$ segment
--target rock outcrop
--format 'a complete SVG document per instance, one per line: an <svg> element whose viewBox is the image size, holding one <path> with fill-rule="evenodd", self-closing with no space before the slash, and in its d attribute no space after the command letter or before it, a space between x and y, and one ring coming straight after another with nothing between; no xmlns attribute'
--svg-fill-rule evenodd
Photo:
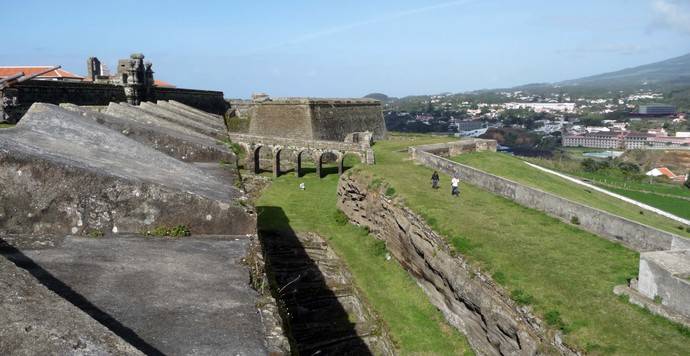
<svg viewBox="0 0 690 356"><path fill-rule="evenodd" d="M542 323L525 308L517 306L502 289L478 269L473 267L461 256L455 254L445 240L437 234L418 216L407 208L388 198L378 189L370 189L366 178L352 174L346 174L341 177L338 189L338 206L353 223L369 228L372 233L386 242L387 249L416 280L428 296L431 302L441 310L448 321L466 335L474 350L481 355L531 355L547 353L574 354L568 347L561 343L559 335L542 327Z"/></svg>
<svg viewBox="0 0 690 356"><path fill-rule="evenodd" d="M227 182L195 166L182 162L129 138L90 119L53 105L34 104L17 127L0 131L0 229L8 233L27 233L88 234L93 231L104 232L140 232L158 226L171 226L185 225L195 234L254 234L256 229L255 214L242 204L244 194Z"/></svg>

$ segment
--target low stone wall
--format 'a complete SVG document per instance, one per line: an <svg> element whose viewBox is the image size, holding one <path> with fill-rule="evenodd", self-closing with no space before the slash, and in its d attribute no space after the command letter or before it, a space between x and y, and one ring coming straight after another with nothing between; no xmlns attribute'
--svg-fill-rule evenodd
<svg viewBox="0 0 690 356"><path fill-rule="evenodd" d="M444 145L410 147L409 151L413 159L417 162L450 175L458 176L461 180L516 202L524 206L538 210L569 223L577 221L581 228L615 242L619 242L627 247L640 252L676 249L690 249L690 239L670 233L600 210L533 188L518 183L436 155L435 152L449 151L451 148L440 148Z"/></svg>
<svg viewBox="0 0 690 356"><path fill-rule="evenodd" d="M378 190L369 190L367 180L354 174L344 174L341 179L338 188L338 207L356 224L367 227L378 238L386 242L386 248L415 279L425 292L432 303L442 311L449 323L465 334L476 353L482 355L576 354L561 342L560 336L555 332L541 327L542 323L530 313L528 308L520 307L513 302L505 291L493 282L491 278L472 266L461 256L454 256L447 242L437 234L418 216L407 208L387 198Z"/></svg>

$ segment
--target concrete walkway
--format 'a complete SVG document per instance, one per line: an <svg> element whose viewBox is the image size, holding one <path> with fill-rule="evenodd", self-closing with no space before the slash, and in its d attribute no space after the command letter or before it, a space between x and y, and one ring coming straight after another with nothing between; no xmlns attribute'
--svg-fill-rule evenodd
<svg viewBox="0 0 690 356"><path fill-rule="evenodd" d="M574 183L616 198L644 209L686 225L690 225L690 220L685 219L651 206L618 194L609 191L591 184L584 182L583 181L549 169L524 161L525 164L542 171L559 177Z"/></svg>

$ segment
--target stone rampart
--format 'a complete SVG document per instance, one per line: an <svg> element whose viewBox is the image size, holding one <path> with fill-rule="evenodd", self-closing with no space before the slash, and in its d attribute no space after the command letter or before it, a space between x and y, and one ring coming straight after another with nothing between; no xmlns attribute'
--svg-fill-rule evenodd
<svg viewBox="0 0 690 356"><path fill-rule="evenodd" d="M409 152L415 161L436 170L452 175L457 176L464 181L493 193L514 201L524 206L538 210L568 223L577 222L580 228L615 242L619 242L627 247L640 252L651 251L690 248L690 239L667 232L594 208L500 177L488 173L472 167L455 162L433 153L443 149L439 145L410 147Z"/></svg>
<svg viewBox="0 0 690 356"><path fill-rule="evenodd" d="M126 98L124 87L116 84L102 84L87 82L72 82L37 80L29 80L5 89L5 96L16 99L17 106L12 106L7 109L11 121L18 121L33 103L39 102L53 104L69 103L77 105L96 106L104 106L111 102L125 102ZM225 113L229 106L223 97L223 92L174 88L153 87L155 99L162 100L174 100L208 112L221 115Z"/></svg>
<svg viewBox="0 0 690 356"><path fill-rule="evenodd" d="M279 99L252 104L248 110L250 121L249 133L253 135L284 137L319 140L343 141L347 135L353 132L371 131L377 141L386 137L386 130L380 102L374 100L356 99L303 99Z"/></svg>
<svg viewBox="0 0 690 356"><path fill-rule="evenodd" d="M383 193L384 188L372 189L366 178L353 174L346 174L339 180L337 205L353 223L366 227L379 239L385 241L387 249L411 275L423 289L431 302L442 311L448 322L466 335L474 351L480 355L525 355L548 354L575 354L570 348L562 344L558 335L541 327L542 323L525 308L520 308L490 277L471 265L463 256L455 255L445 239L437 234L416 214L398 202L387 198Z"/></svg>
<svg viewBox="0 0 690 356"><path fill-rule="evenodd" d="M154 87L154 95L156 100L173 100L181 103L213 114L224 115L229 108L229 104L225 100L223 96L223 92L217 91L198 90L178 88Z"/></svg>

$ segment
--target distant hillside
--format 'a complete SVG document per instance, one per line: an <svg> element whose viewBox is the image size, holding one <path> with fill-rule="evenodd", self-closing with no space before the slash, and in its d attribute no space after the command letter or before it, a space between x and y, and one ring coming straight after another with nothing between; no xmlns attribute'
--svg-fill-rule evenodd
<svg viewBox="0 0 690 356"><path fill-rule="evenodd" d="M392 100L396 100L397 98L388 97L386 94L380 93L371 93L363 97L366 98L378 100L384 103L385 103Z"/></svg>
<svg viewBox="0 0 690 356"><path fill-rule="evenodd" d="M563 81L555 84L561 86L575 86L598 87L614 88L646 86L667 87L675 87L679 86L690 85L690 53L682 56L658 62L612 72L571 80Z"/></svg>

